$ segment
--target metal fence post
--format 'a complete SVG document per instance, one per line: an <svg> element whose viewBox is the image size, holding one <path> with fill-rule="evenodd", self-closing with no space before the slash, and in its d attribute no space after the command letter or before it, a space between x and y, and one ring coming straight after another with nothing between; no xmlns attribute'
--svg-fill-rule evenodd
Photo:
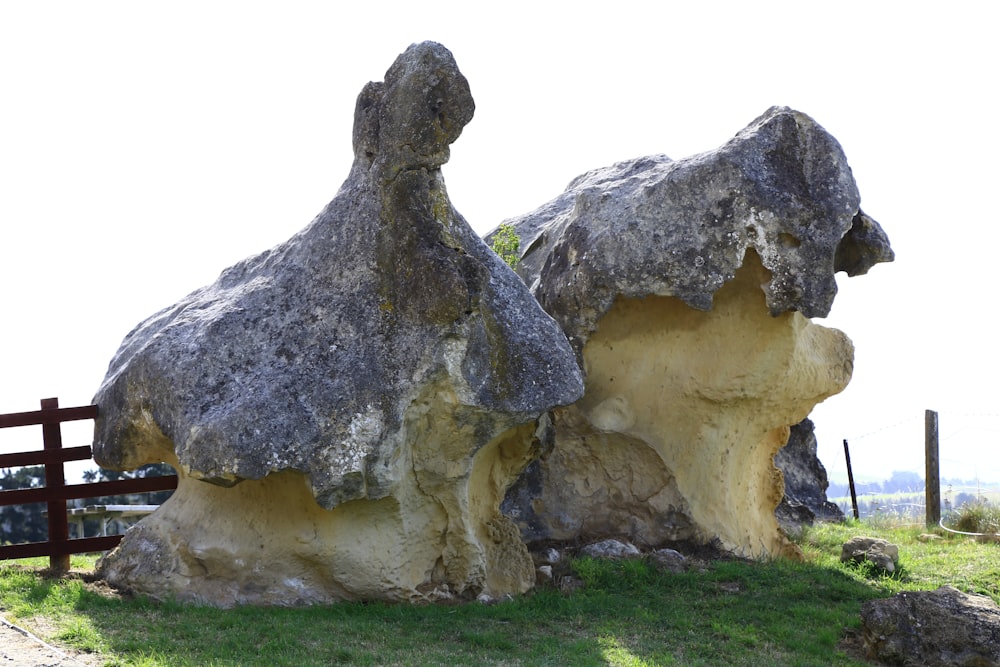
<svg viewBox="0 0 1000 667"><path fill-rule="evenodd" d="M852 504L853 513L855 520L859 519L859 510L856 496L856 492L848 444L847 438L843 440L849 486Z"/></svg>

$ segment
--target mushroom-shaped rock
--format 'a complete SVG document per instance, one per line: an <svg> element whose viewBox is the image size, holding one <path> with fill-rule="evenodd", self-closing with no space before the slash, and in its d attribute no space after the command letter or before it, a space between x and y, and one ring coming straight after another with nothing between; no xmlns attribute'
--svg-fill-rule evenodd
<svg viewBox="0 0 1000 667"><path fill-rule="evenodd" d="M772 459L787 440L790 426L805 418L815 404L845 388L853 368L853 345L843 333L813 324L807 317L827 315L836 291L835 271L859 274L894 256L879 225L860 210L858 191L839 143L808 116L786 108L772 108L718 150L675 161L657 154L589 172L575 179L563 194L532 213L511 220L525 250L517 270L544 307L561 325L585 368L585 396L575 405L554 410L555 447L530 467L505 498L504 510L517 521L526 540L581 540L617 535L646 546L681 539L719 540L728 548L754 557L794 550L780 531L773 512L783 495L782 479Z"/></svg>
<svg viewBox="0 0 1000 667"><path fill-rule="evenodd" d="M550 407L574 402L582 393L581 373L565 336L512 271L486 247L450 204L439 169L474 110L470 89L448 49L430 42L410 46L387 71L384 82L368 84L357 99L354 131L355 160L350 175L332 202L302 231L283 244L225 270L217 281L142 322L122 343L96 396L95 460L108 468L127 469L162 460L179 469L179 486L170 500L126 535L119 547L102 561L101 572L111 582L152 594L216 604L298 604L350 599L422 600L524 592L534 582L534 566L513 524L498 511L506 489L541 448Z"/></svg>

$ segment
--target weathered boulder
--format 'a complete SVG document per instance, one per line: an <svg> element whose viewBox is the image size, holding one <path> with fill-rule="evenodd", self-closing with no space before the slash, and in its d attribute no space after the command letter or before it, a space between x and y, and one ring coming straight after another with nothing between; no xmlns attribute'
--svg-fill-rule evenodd
<svg viewBox="0 0 1000 667"><path fill-rule="evenodd" d="M853 345L843 333L815 325L807 318L827 315L836 291L835 271L856 275L893 256L881 227L859 209L860 195L838 142L804 113L773 107L718 150L676 161L656 154L588 172L574 180L563 194L530 214L511 220L524 249L518 271L542 305L562 326L585 369L585 395L577 404L553 411L555 447L527 470L505 499L503 510L517 522L527 540L585 540L616 535L646 546L681 539L720 540L724 547L752 557L795 551L781 532L773 513L783 494L783 483L772 457L788 440L789 427L805 418L815 404L845 388L853 368Z"/></svg>
<svg viewBox="0 0 1000 667"><path fill-rule="evenodd" d="M791 427L788 442L775 455L774 464L782 473L784 481L784 496L774 512L781 528L790 534L817 521L842 521L845 515L837 505L827 500L826 493L829 483L826 470L817 456L818 445L815 435L813 422L808 418Z"/></svg>
<svg viewBox="0 0 1000 667"><path fill-rule="evenodd" d="M447 48L429 42L410 46L387 71L384 82L367 84L358 98L353 135L355 158L350 175L330 204L307 227L287 242L225 270L217 281L142 322L122 343L96 396L95 459L104 467L127 470L156 460L171 463L181 476L171 500L131 531L100 566L107 580L150 594L217 604L296 604L352 599L420 600L520 593L534 584L535 569L515 526L498 509L508 485L542 447L549 408L574 401L582 394L582 377L565 336L512 271L482 243L449 201L439 169L475 109L468 85Z"/></svg>
<svg viewBox="0 0 1000 667"><path fill-rule="evenodd" d="M848 540L842 547L840 561L846 563L850 562L858 564L869 562L880 570L890 574L896 571L899 560L898 546L883 539L864 536L857 536Z"/></svg>
<svg viewBox="0 0 1000 667"><path fill-rule="evenodd" d="M891 598L866 601L862 606L862 633L865 650L869 658L888 664L927 667L1000 667L1000 607L987 596L965 594L950 586L944 586L934 591L910 591L899 593Z"/></svg>

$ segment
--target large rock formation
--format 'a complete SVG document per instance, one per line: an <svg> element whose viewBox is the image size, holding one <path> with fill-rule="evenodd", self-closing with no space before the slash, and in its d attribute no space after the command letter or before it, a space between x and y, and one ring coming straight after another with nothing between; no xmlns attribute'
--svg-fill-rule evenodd
<svg viewBox="0 0 1000 667"><path fill-rule="evenodd" d="M839 506L827 500L826 491L829 485L826 470L817 456L818 445L812 420L806 419L791 427L788 442L774 456L775 465L782 473L784 481L784 496L775 511L779 524L786 533L791 533L817 521L842 521L845 517Z"/></svg>
<svg viewBox="0 0 1000 667"><path fill-rule="evenodd" d="M348 599L418 600L516 593L531 587L535 570L515 527L498 509L507 487L539 450L549 408L578 399L583 385L573 353L559 327L544 313L517 276L487 248L450 204L439 169L475 108L467 83L444 46L425 43L409 47L386 73L384 82L367 84L357 100L354 131L355 160L350 175L332 202L301 232L283 244L225 270L217 281L142 322L123 342L96 397L95 460L109 469L131 469L156 460L171 463L181 474L177 492L162 508L138 525L102 563L101 572L111 582L152 594L226 605L241 603L296 604Z"/></svg>
<svg viewBox="0 0 1000 667"><path fill-rule="evenodd" d="M525 248L518 271L544 307L562 326L585 369L585 396L573 406L553 411L556 444L510 491L503 506L529 540L583 540L615 535L649 545L680 539L719 540L730 549L752 556L774 555L790 548L773 515L784 486L772 458L788 439L789 427L805 418L815 404L845 388L852 372L853 346L843 333L815 325L807 318L827 315L836 291L835 271L863 274L875 263L893 259L881 227L859 209L860 196L838 142L804 113L773 107L720 149L678 161L657 154L586 173L574 180L563 194L532 213L511 220Z"/></svg>

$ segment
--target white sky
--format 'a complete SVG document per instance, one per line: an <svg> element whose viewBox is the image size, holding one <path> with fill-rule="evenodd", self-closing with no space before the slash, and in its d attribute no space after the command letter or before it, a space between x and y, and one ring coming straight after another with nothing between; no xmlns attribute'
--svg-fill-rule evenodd
<svg viewBox="0 0 1000 667"><path fill-rule="evenodd" d="M786 105L808 113L839 139L854 170L865 208L888 232L898 260L855 279L838 278L842 289L826 325L844 329L857 346L853 384L815 410L822 459L833 477L844 473L842 438L850 439L856 475L883 478L895 470L923 471L923 414L927 407L941 412L943 475L1000 480L1000 407L995 386L1000 373L992 311L1000 227L993 199L998 187L997 83L1000 49L995 3L831 2L397 3L331 3L175 2L3 2L0 9L0 413L38 409L38 399L57 395L64 407L89 403L122 337L141 320L215 278L223 268L286 239L306 225L334 195L350 169L353 102L366 81L381 79L394 58L412 42L433 39L450 48L470 83L478 108L443 169L453 203L480 233L557 195L575 175L618 160L662 152L677 158L718 147L772 104ZM40 448L39 428L0 431L0 452ZM66 446L90 442L90 423L64 428Z"/></svg>

